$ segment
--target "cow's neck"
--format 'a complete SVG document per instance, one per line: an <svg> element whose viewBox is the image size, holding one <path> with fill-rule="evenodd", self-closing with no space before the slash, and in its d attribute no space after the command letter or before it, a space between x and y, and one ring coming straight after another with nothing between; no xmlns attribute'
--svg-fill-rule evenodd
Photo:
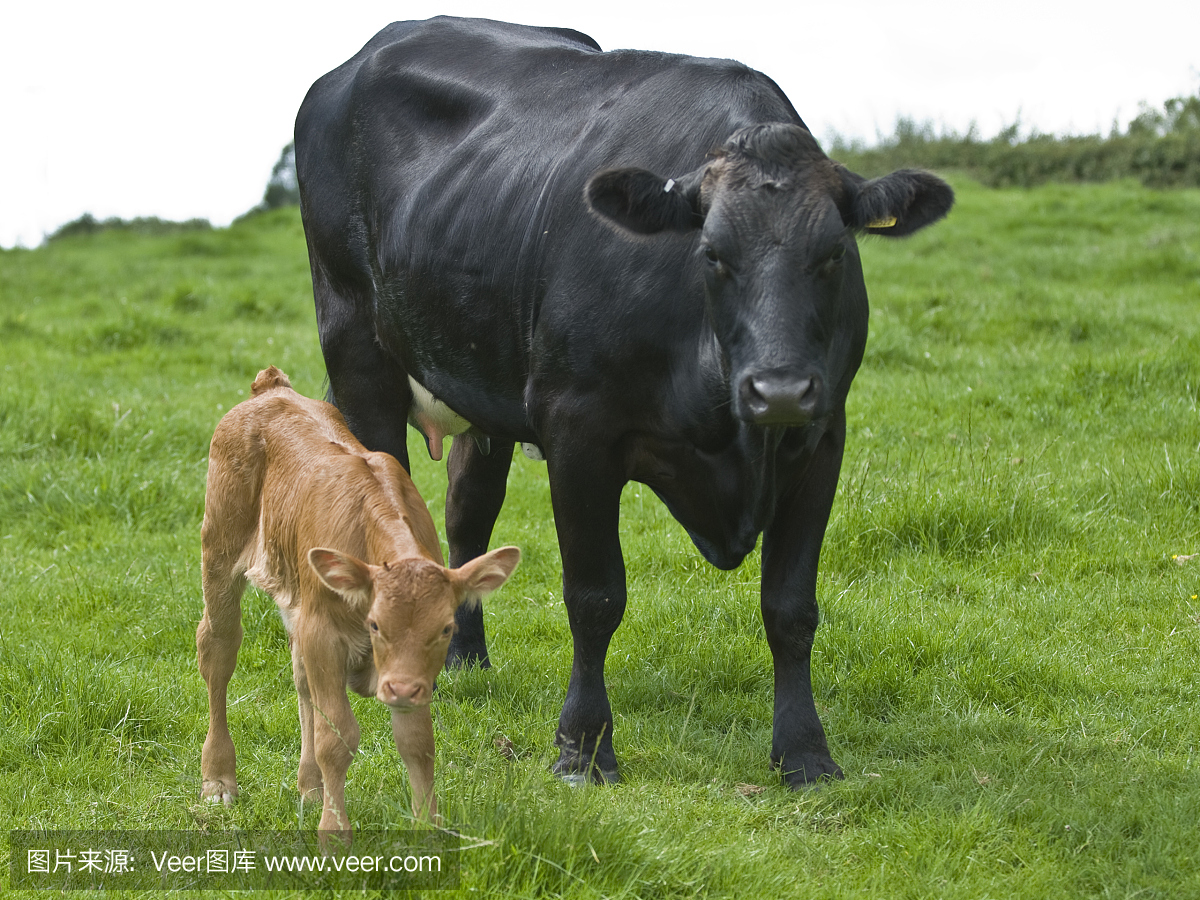
<svg viewBox="0 0 1200 900"><path fill-rule="evenodd" d="M786 429L757 427L734 418L730 411L730 391L720 348L710 330L694 355L696 370L675 381L694 386L690 394L677 398L684 421L674 436L642 432L628 439L625 456L630 479L650 486L688 532L703 555L720 568L734 568L753 547L773 515L779 491L776 457Z"/></svg>

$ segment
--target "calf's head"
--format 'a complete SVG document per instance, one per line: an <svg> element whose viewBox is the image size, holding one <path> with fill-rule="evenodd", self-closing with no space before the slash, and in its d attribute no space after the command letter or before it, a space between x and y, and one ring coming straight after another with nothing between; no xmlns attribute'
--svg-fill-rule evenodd
<svg viewBox="0 0 1200 900"><path fill-rule="evenodd" d="M504 583L515 569L521 557L517 547L503 547L471 561L454 570L423 558L411 558L380 566L370 565L346 553L316 547L309 552L309 562L323 584L342 597L353 610L365 614L378 679L376 695L381 702L398 709L429 704L436 676L445 664L449 643L455 628L454 613L463 602L476 602Z"/></svg>
<svg viewBox="0 0 1200 900"><path fill-rule="evenodd" d="M953 204L953 189L932 174L905 169L868 181L828 159L805 127L776 123L738 129L699 169L670 178L641 169L615 169L598 173L587 182L586 199L592 210L625 231L646 236L668 231L698 231L697 262L703 268L707 314L727 364L732 408L740 419L762 425L804 425L831 412L839 384L844 391L859 362L866 339L867 301L854 237L861 232L899 238L942 218Z"/></svg>

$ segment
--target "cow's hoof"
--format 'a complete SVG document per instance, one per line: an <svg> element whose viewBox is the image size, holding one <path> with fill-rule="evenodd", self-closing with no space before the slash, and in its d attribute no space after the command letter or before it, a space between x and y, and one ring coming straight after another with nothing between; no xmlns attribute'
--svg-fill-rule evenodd
<svg viewBox="0 0 1200 900"><path fill-rule="evenodd" d="M605 770L593 769L590 775L578 772L570 773L555 773L559 780L572 787L583 787L593 784L613 784L621 782L621 776L617 770Z"/></svg>
<svg viewBox="0 0 1200 900"><path fill-rule="evenodd" d="M201 800L206 800L213 803L220 803L229 808L237 797L238 791L236 782L232 781L217 780L215 781L204 781L202 785Z"/></svg>
<svg viewBox="0 0 1200 900"><path fill-rule="evenodd" d="M486 649L481 651L474 649L464 649L460 651L452 646L448 652L445 667L447 669L458 669L476 667L484 669L491 668L491 664Z"/></svg>
<svg viewBox="0 0 1200 900"><path fill-rule="evenodd" d="M618 783L622 780L619 771L616 767L604 768L594 764L586 767L581 765L576 761L566 762L561 759L552 767L551 772L563 782L574 787L582 787L591 784L605 785Z"/></svg>
<svg viewBox="0 0 1200 900"><path fill-rule="evenodd" d="M793 790L808 789L819 789L822 784L831 780L845 778L842 769L826 754L804 753L788 755L785 761L773 760L773 765L781 770L781 776L785 784Z"/></svg>

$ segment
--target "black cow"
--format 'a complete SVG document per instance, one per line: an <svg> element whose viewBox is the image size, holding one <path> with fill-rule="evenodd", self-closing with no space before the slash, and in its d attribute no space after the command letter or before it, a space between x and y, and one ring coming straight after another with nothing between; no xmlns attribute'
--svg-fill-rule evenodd
<svg viewBox="0 0 1200 900"><path fill-rule="evenodd" d="M954 200L950 187L930 174L906 169L869 182L828 159L777 85L737 62L637 51L602 52L591 38L574 31L442 18L390 24L349 61L314 83L297 116L296 157L321 340L333 399L366 447L392 453L407 467L406 420L423 431L434 459L452 433L446 519L452 567L484 553L502 503L515 441L546 460L563 566L563 593L574 642L573 666L555 740L561 752L553 770L568 780L618 778L604 670L607 648L626 606L625 570L618 535L619 496L630 479L654 489L712 565L736 568L763 534L761 607L776 673L772 759L792 787L839 774L815 708L808 665L819 614L815 594L818 560L842 460L847 392L863 355L869 309L855 235L904 236L944 216ZM451 663L487 662L482 613L460 607Z"/></svg>

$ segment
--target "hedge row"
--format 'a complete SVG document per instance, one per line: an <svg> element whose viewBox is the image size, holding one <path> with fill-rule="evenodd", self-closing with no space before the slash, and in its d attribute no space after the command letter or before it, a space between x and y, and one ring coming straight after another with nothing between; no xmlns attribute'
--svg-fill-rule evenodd
<svg viewBox="0 0 1200 900"><path fill-rule="evenodd" d="M973 133L936 135L931 124L918 125L911 120L899 120L895 134L872 147L834 137L828 154L854 170L871 177L901 167L964 170L985 184L996 187L1030 186L1050 181L1067 182L1096 182L1133 177L1149 187L1200 187L1200 95L1193 97L1168 99L1162 111L1144 108L1123 133L1116 129L1109 136L1093 135L1060 137L1035 133L1021 140L1014 125L991 140L981 140Z"/></svg>

